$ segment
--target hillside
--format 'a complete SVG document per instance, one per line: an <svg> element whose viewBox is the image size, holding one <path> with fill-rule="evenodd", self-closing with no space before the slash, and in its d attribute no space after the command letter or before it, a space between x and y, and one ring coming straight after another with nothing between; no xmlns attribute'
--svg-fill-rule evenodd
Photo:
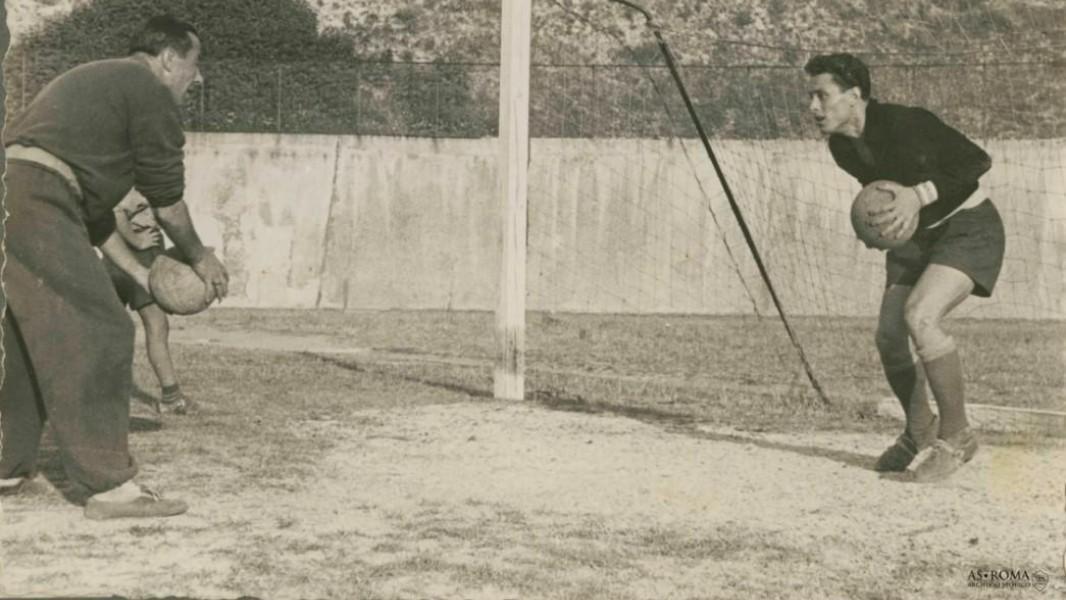
<svg viewBox="0 0 1066 600"><path fill-rule="evenodd" d="M841 48L872 53L965 53L971 57L977 49L992 55L1033 49L1062 51L1066 40L1066 3L1050 0L926 0L902 2L883 0L644 0L640 3L655 16L683 62L712 63L743 58L770 58L775 52L758 49L759 45L803 49ZM339 30L353 38L357 52L419 60L495 61L498 57L498 23L501 13L499 0L411 0L388 2L369 0L311 0L323 28ZM636 46L648 43L642 16L607 0L534 0L534 60L541 62L610 62L617 59L617 46L596 31L595 27L612 29ZM739 41L748 46L723 54L721 42ZM588 18L595 26L566 13L563 7Z"/></svg>
<svg viewBox="0 0 1066 600"><path fill-rule="evenodd" d="M5 66L17 103L7 102L14 112L50 78L73 64L122 52L128 31L144 14L166 9L199 23L207 44L204 71L209 83L189 108L191 128L213 131L274 131L477 137L495 133L500 0L7 0L14 44ZM956 123L987 137L1052 137L1066 135L1060 67L1066 58L1066 1L1043 0L642 0L664 33L680 63L700 114L717 135L736 137L793 137L811 135L802 116L799 66L814 52L846 50L862 54L875 68L875 88L880 97L899 102L925 104L944 112ZM607 0L534 0L532 122L534 134L550 136L691 136L691 127L663 110L662 101L677 102L654 39L640 14ZM1026 94L1002 94L1003 87L1026 88Z"/></svg>
<svg viewBox="0 0 1066 600"><path fill-rule="evenodd" d="M644 0L642 4L656 17L681 60L696 63L722 62L719 42L743 42L748 50L736 50L731 57L766 57L760 46L812 49L841 48L872 53L961 53L973 57L975 49L991 53L1051 52L1062 58L1066 47L1066 3L1056 0L925 0L902 2L883 0ZM498 58L500 0L303 0L318 17L319 31L336 31L350 38L356 55L402 60L495 62ZM607 0L534 0L535 61L544 62L610 62L617 59L618 48L587 23L566 13L563 6L589 18L596 26L614 30L635 46L648 42L641 16ZM91 5L95 0L7 0L8 20L14 46L34 30L64 17L76 8Z"/></svg>

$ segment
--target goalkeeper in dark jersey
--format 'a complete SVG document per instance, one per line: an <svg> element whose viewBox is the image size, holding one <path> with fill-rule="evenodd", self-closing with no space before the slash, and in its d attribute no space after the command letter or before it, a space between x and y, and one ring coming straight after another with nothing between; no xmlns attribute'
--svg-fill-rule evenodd
<svg viewBox="0 0 1066 600"><path fill-rule="evenodd" d="M944 317L971 295L990 297L1003 263L1005 236L1000 215L978 182L991 165L991 159L983 149L925 109L882 103L872 98L869 71L864 63L849 53L815 56L806 65L811 113L821 131L828 136L828 145L835 162L864 186L880 179L896 183L887 187L894 198L874 221L888 239L898 239L916 220L917 228L909 243L886 254L886 285L880 309L875 341L888 383L903 406L906 417L906 429L878 459L876 471L905 471L912 462L916 481L942 481L973 457L978 444L966 418L962 367L955 341L941 328ZM931 412L926 395L926 381L937 403L939 419ZM912 354L911 341L918 357Z"/></svg>

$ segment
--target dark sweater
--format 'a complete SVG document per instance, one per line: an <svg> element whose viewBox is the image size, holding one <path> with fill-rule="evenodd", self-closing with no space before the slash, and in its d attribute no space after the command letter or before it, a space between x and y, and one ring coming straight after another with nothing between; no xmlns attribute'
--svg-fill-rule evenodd
<svg viewBox="0 0 1066 600"><path fill-rule="evenodd" d="M983 149L925 109L878 102L872 98L867 105L864 130L860 139L869 148L874 164L864 161L853 140L838 134L829 137L829 147L837 164L864 185L877 180L891 180L906 186L913 186L930 180L937 189L937 200L921 208L919 226L926 227L941 220L964 202L978 187L978 179L991 167L991 159Z"/></svg>
<svg viewBox="0 0 1066 600"><path fill-rule="evenodd" d="M114 229L113 209L135 185L153 207L168 206L182 199L184 191L184 138L179 107L166 87L158 80L144 63L132 57L91 62L71 69L50 82L5 131L5 145L16 144L39 147L57 156L72 168L82 189L85 218L97 244Z"/></svg>

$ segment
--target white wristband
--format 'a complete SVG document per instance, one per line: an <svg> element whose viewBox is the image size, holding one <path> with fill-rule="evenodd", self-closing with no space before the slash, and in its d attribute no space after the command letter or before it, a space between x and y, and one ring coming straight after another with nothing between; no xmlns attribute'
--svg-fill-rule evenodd
<svg viewBox="0 0 1066 600"><path fill-rule="evenodd" d="M930 179L915 186L913 186L923 207L935 202L938 198L938 192L935 185Z"/></svg>

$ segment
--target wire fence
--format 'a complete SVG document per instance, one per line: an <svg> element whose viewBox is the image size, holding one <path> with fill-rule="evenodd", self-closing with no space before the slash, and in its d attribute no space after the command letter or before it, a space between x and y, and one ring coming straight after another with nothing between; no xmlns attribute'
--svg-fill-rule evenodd
<svg viewBox="0 0 1066 600"><path fill-rule="evenodd" d="M249 60L228 60L204 63L205 84L192 90L185 107L186 125L191 131L299 133L477 138L497 134L499 67L491 63L316 61L265 63ZM964 57L952 56L947 61L871 61L876 98L930 108L975 137L1040 139L1066 136L1066 105L1061 101L1066 83L1066 61L965 62ZM695 133L687 119L671 118L683 109L664 65L618 64L537 64L531 70L531 134L537 137L572 138L642 137L692 137ZM817 137L806 116L805 77L799 64L685 65L680 69L706 127L718 138L787 139ZM74 65L60 54L14 51L5 59L8 116L15 117L51 79Z"/></svg>

